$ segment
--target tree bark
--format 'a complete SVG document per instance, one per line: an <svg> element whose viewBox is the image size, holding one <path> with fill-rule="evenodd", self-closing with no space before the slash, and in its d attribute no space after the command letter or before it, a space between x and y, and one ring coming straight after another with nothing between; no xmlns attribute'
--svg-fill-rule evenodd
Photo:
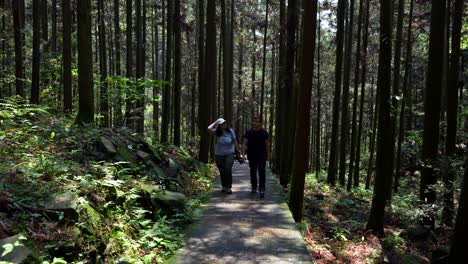
<svg viewBox="0 0 468 264"><path fill-rule="evenodd" d="M126 0L126 76L129 80L128 86L131 86L134 75L133 68L133 48L134 50L133 43L133 0ZM126 118L126 125L131 128L134 128L134 123L132 118L133 114L132 112L134 106L133 101L133 95L129 88L127 89L126 98L126 109L125 114Z"/></svg>
<svg viewBox="0 0 468 264"><path fill-rule="evenodd" d="M40 10L40 0L33 0L33 48L32 71L32 78L31 93L30 104L39 104L39 85L40 79L39 81L40 75Z"/></svg>
<svg viewBox="0 0 468 264"><path fill-rule="evenodd" d="M205 85L200 88L200 109L199 113L200 119L199 121L200 125L200 143L199 160L205 163L208 163L208 156L210 141L210 139L206 129L207 129L211 115L210 109L213 102L210 98L213 91L216 91L216 58L217 54L216 45L216 0L207 0L206 15L207 13L206 24L206 41L204 67L205 65L204 74L204 79Z"/></svg>
<svg viewBox="0 0 468 264"><path fill-rule="evenodd" d="M70 113L72 110L72 74L71 70L72 62L71 36L71 5L70 0L63 0L62 3L63 27L63 78L64 100L64 109L66 113Z"/></svg>
<svg viewBox="0 0 468 264"><path fill-rule="evenodd" d="M58 17L57 8L57 0L52 0L52 7L51 11L52 11L51 15L52 19L52 23L51 34L52 32L51 41L51 47L53 52L56 52L57 50L57 15Z"/></svg>
<svg viewBox="0 0 468 264"><path fill-rule="evenodd" d="M338 0L337 17L336 57L335 70L335 87L333 103L332 131L330 147L330 152L328 170L327 182L333 186L336 184L337 172L337 155L338 141L339 119L339 106L341 91L342 74L343 60L343 56L344 26L344 22L346 7L346 0Z"/></svg>
<svg viewBox="0 0 468 264"><path fill-rule="evenodd" d="M174 18L175 22L174 33L174 73L175 77L174 84L174 137L174 145L180 146L180 140L181 134L180 129L181 121L180 123L181 113L181 40L181 28L182 24L180 10L180 0L175 0Z"/></svg>
<svg viewBox="0 0 468 264"><path fill-rule="evenodd" d="M378 75L378 81L377 85L379 92L378 91L379 108L377 156L376 161L376 175L374 188L374 192L371 209L367 225L367 229L372 230L378 234L383 235L384 214L389 190L392 186L387 183L391 182L392 174L393 153L387 151L395 141L391 136L390 127L390 100L391 68L392 46L392 1L381 0L380 15L380 45Z"/></svg>
<svg viewBox="0 0 468 264"><path fill-rule="evenodd" d="M450 59L450 65L447 89L447 119L446 142L446 154L449 159L452 158L455 153L456 147L457 119L458 101L458 83L460 59L460 43L464 5L462 0L456 0L454 6L452 30L452 37L451 41L452 45L451 49L452 53ZM455 180L456 172L454 169L449 166L443 178L446 189L443 196L444 204L442 219L447 226L451 226L453 221L454 203L454 190L453 181Z"/></svg>
<svg viewBox="0 0 468 264"><path fill-rule="evenodd" d="M166 53L166 65L165 80L169 82L172 78L172 57L173 51L172 47L173 43L173 1L168 0L167 3L167 20L166 18L167 26ZM170 93L171 85L168 83L164 85L163 92L162 118L161 141L165 143L169 142L169 127L171 112L171 91Z"/></svg>
<svg viewBox="0 0 468 264"><path fill-rule="evenodd" d="M24 78L25 80L24 71L24 67L23 48L24 44L23 37L23 26L24 26L23 22L24 18L23 19L24 10L22 9L25 5L21 3L25 0L19 0L17 1L13 1L12 5L13 21L14 32L15 54L15 66L16 88L16 94L24 98L25 97L24 86Z"/></svg>
<svg viewBox="0 0 468 264"><path fill-rule="evenodd" d="M77 23L78 55L78 76L79 98L79 106L77 120L77 124L94 123L94 100L93 77L92 49L91 14L91 0L81 0L77 2Z"/></svg>
<svg viewBox="0 0 468 264"><path fill-rule="evenodd" d="M266 55L267 41L268 25L269 5L269 0L266 0L266 11L265 20L264 31L263 48L263 52L262 73L261 93L260 108L260 116L264 121L266 116L262 115L264 114L264 96L265 90L266 60Z"/></svg>
<svg viewBox="0 0 468 264"><path fill-rule="evenodd" d="M299 116L296 123L296 134L294 142L294 163L292 172L289 205L295 221L300 222L302 218L304 194L305 175L307 170L307 164L309 153L309 144L304 144L304 142L309 142L310 128L310 115L313 76L315 47L317 4L317 0L303 0L304 13L303 18L304 23L303 34L303 43L304 47L302 50L301 85L298 98L297 113Z"/></svg>
<svg viewBox="0 0 468 264"><path fill-rule="evenodd" d="M106 35L104 17L104 0L98 0L98 4L99 34L99 51L100 57L99 61L100 73L100 83L101 81L100 90L100 113L103 117L101 126L105 127L109 127L109 116L108 91L107 80L106 82L108 72L107 69L107 58L106 39Z"/></svg>
<svg viewBox="0 0 468 264"><path fill-rule="evenodd" d="M428 187L437 182L437 178L434 172L434 166L438 155L440 108L440 102L442 79L443 49L444 43L444 32L445 0L432 0L429 48L429 55L424 104L424 110L425 114L424 119L423 144L422 151L422 161L427 165L423 167L420 188L420 201L427 204L433 204L436 200L436 194L435 190ZM425 220L425 224L434 227L434 218L430 216Z"/></svg>

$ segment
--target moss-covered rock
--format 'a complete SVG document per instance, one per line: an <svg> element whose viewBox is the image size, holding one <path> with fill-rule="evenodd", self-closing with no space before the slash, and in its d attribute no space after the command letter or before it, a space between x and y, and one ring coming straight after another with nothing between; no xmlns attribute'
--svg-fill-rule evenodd
<svg viewBox="0 0 468 264"><path fill-rule="evenodd" d="M27 248L23 243L26 239L23 235L16 235L0 240L0 263L26 263L31 259L32 255L32 251Z"/></svg>
<svg viewBox="0 0 468 264"><path fill-rule="evenodd" d="M157 202L164 206L168 208L183 208L187 199L187 198L184 194L176 192L166 191L163 191L156 193L153 197Z"/></svg>
<svg viewBox="0 0 468 264"><path fill-rule="evenodd" d="M77 196L70 192L65 192L67 193L52 194L47 201L45 207L46 211L55 211L64 213L65 220L73 221L77 221L79 216L77 209L78 201Z"/></svg>

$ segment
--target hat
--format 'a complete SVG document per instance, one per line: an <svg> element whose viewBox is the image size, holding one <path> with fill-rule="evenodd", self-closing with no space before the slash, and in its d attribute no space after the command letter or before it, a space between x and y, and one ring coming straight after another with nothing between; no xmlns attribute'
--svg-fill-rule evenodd
<svg viewBox="0 0 468 264"><path fill-rule="evenodd" d="M218 118L216 121L216 122L218 125L222 124L226 122L226 120L222 118Z"/></svg>

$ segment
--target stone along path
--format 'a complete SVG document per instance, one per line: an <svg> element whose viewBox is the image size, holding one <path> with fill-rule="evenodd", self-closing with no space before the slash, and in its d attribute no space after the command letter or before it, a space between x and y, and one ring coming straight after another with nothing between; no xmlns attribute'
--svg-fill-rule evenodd
<svg viewBox="0 0 468 264"><path fill-rule="evenodd" d="M250 180L248 164L241 164L235 163L233 170L233 194L229 195L220 192L218 187L213 191L208 201L203 215L195 226L187 243L176 258L176 263L294 263L312 263L312 259L286 205L276 189L270 175L267 174L265 198L261 199L256 195L250 193Z"/></svg>

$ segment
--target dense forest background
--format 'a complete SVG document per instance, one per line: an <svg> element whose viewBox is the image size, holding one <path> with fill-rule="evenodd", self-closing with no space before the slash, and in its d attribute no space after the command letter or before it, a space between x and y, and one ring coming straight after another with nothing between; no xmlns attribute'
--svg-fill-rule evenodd
<svg viewBox="0 0 468 264"><path fill-rule="evenodd" d="M450 258L463 253L462 239L467 235L466 187L468 115L467 83L468 39L467 3L462 0L403 0L393 1L349 0L327 1L269 0L97 0L1 0L0 5L0 97L3 106L40 105L56 116L71 118L80 126L115 130L124 127L141 136L149 143L180 147L204 164L213 159L214 138L206 133L206 127L220 116L229 121L239 137L248 128L253 114L259 114L271 137L272 158L268 165L288 194L289 205L296 221L314 223L312 213L323 200L321 193L332 191L344 195L366 196L370 205L361 229L373 231L379 237L387 236L397 217L407 230L411 228L435 236L455 233ZM452 245L447 235L444 241L433 239L436 249ZM5 110L0 117L0 126L6 129L8 116ZM400 244L398 234L392 233L390 245ZM335 230L335 239L345 241L339 235L354 236Z"/></svg>

